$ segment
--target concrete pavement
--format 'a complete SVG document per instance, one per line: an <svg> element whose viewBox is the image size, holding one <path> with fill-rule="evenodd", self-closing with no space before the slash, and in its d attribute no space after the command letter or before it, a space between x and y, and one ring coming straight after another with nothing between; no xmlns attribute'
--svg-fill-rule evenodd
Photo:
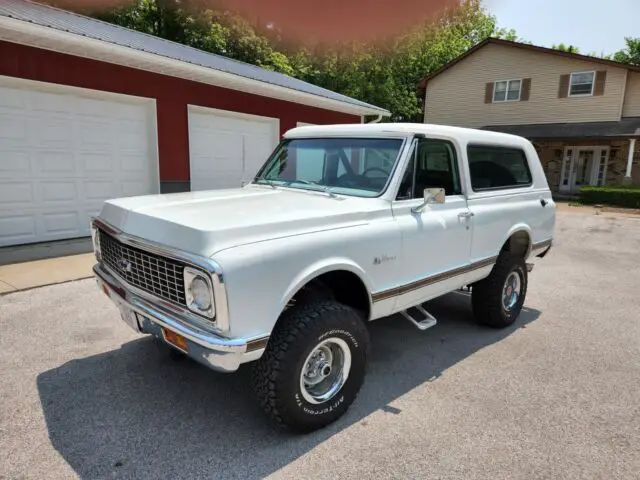
<svg viewBox="0 0 640 480"><path fill-rule="evenodd" d="M6 265L0 265L0 295L21 290L81 279L92 276L92 267L95 263L95 257L93 253L73 255Z"/></svg>
<svg viewBox="0 0 640 480"><path fill-rule="evenodd" d="M119 318L115 308L89 279L1 296L0 300L0 478L58 479L167 478L402 479L637 479L640 468L640 298L636 292L640 283L640 224L639 220L559 212L555 246L544 260L538 260L531 275L525 310L515 327L498 331L477 326L471 319L469 299L454 293L427 305L440 321L437 327L421 333L400 317L384 319L371 324L370 368L360 395L345 417L326 429L302 437L279 432L264 418L251 397L247 368L234 375L215 374L192 362L172 362L165 348L146 337L135 335Z"/></svg>

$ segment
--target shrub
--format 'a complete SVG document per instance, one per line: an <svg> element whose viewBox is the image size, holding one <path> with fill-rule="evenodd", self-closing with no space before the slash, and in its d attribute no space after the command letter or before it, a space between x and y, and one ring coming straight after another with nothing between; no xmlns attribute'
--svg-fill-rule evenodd
<svg viewBox="0 0 640 480"><path fill-rule="evenodd" d="M581 188L579 194L580 202L586 204L599 204L622 207L633 208L640 208L640 187L626 186L604 186L600 187L594 186L586 186Z"/></svg>

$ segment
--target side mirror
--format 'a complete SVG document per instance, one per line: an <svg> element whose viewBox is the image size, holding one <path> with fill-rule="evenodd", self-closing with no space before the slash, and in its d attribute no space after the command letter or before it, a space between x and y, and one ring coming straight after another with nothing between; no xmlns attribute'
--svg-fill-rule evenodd
<svg viewBox="0 0 640 480"><path fill-rule="evenodd" d="M423 193L424 197L425 204L441 204L445 203L445 199L446 197L444 188L426 188Z"/></svg>
<svg viewBox="0 0 640 480"><path fill-rule="evenodd" d="M425 206L433 204L441 204L445 203L446 194L444 188L426 188L423 192L424 198L424 202L420 205L416 207L412 208L412 212L417 213L423 210Z"/></svg>

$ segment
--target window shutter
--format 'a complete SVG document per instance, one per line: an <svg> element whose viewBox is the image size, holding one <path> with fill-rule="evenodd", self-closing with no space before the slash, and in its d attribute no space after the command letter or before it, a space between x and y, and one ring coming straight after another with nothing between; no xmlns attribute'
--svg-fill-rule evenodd
<svg viewBox="0 0 640 480"><path fill-rule="evenodd" d="M522 80L522 84L521 88L522 88L520 97L520 101L529 101L530 95L531 85L532 79L530 78L526 78Z"/></svg>
<svg viewBox="0 0 640 480"><path fill-rule="evenodd" d="M491 82L490 83L486 83L485 90L485 96L484 103L492 103L493 101L494 84L495 83Z"/></svg>
<svg viewBox="0 0 640 480"><path fill-rule="evenodd" d="M595 84L593 92L593 96L600 96L604 95L606 80L607 74L606 70L596 72Z"/></svg>
<svg viewBox="0 0 640 480"><path fill-rule="evenodd" d="M570 75L561 75L560 80L558 95L558 98L566 98L568 97L568 93L570 81Z"/></svg>

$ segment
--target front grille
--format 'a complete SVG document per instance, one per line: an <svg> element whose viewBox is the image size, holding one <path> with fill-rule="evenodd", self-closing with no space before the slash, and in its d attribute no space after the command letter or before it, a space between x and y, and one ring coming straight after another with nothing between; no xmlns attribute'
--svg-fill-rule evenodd
<svg viewBox="0 0 640 480"><path fill-rule="evenodd" d="M99 236L101 256L104 263L128 283L163 299L182 305L186 305L184 285L184 264L122 243L100 229Z"/></svg>

